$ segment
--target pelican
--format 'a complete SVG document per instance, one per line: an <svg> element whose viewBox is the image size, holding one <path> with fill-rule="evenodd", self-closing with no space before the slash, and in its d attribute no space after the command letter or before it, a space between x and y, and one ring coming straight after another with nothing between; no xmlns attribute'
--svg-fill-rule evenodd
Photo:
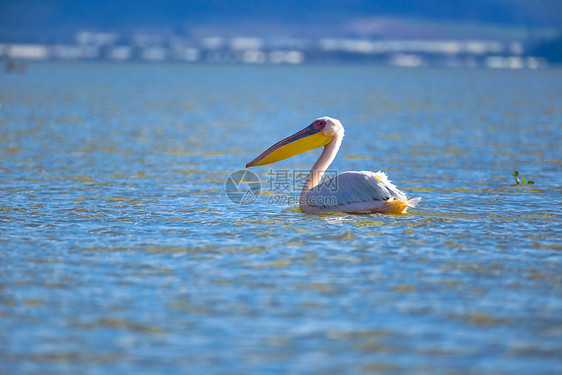
<svg viewBox="0 0 562 375"><path fill-rule="evenodd" d="M305 181L299 201L301 210L305 213L316 214L333 211L348 213L405 213L409 207L415 207L421 198L409 198L393 184L388 179L386 173L380 171L376 173L368 171L346 171L320 183L322 176L335 158L344 137L344 128L339 120L328 117L322 117L317 119L304 129L276 143L246 165L246 168L274 163L316 148L324 147L320 156L310 171Z"/></svg>

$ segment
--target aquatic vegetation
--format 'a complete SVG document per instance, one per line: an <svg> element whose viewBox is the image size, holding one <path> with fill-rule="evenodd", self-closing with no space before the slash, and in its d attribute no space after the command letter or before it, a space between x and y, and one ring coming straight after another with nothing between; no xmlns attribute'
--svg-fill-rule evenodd
<svg viewBox="0 0 562 375"><path fill-rule="evenodd" d="M518 171L514 171L513 175L516 181L516 184L529 184L533 185L535 182L532 180L528 180L527 182L526 178L522 178L520 181L518 177L519 175Z"/></svg>

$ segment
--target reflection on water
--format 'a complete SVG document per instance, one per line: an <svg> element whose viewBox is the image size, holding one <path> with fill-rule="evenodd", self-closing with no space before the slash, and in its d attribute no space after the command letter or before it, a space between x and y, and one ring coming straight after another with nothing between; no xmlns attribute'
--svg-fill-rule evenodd
<svg viewBox="0 0 562 375"><path fill-rule="evenodd" d="M562 344L562 280L560 226L562 161L559 151L562 117L562 71L403 70L373 98L373 94L396 70L370 67L321 67L169 66L169 71L198 102L187 96L155 65L44 64L31 66L27 75L0 75L0 244L2 263L0 278L0 369L7 373L74 373L78 372L153 373L184 373L186 368L202 373L355 373L448 372L551 373L561 369ZM393 181L406 191L423 197L420 206L406 215L303 215L297 207L268 203L268 190L253 204L236 206L224 194L225 179L268 145L324 114L341 119L347 134L333 170L386 170ZM279 163L279 168L308 169L319 155L316 151ZM513 185L513 169L536 182L533 186ZM269 168L254 170L267 182Z"/></svg>

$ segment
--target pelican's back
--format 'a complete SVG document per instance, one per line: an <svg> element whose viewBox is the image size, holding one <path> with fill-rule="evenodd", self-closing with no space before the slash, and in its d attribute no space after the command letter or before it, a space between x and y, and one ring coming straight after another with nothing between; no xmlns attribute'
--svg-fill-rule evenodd
<svg viewBox="0 0 562 375"><path fill-rule="evenodd" d="M374 173L369 171L349 171L340 174L321 183L304 194L304 201L301 207L305 212L316 213L326 211L336 211L354 213L373 213L377 212L394 213L405 213L408 207L414 207L420 198L410 199L387 179L387 175L383 172Z"/></svg>

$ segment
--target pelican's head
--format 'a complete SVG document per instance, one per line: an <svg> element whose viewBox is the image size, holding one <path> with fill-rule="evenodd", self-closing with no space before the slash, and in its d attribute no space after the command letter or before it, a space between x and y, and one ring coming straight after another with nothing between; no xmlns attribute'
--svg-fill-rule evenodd
<svg viewBox="0 0 562 375"><path fill-rule="evenodd" d="M269 148L256 158L246 165L247 169L249 167L269 164L277 162L319 147L325 146L331 142L336 137L343 137L344 133L343 127L340 121L336 119L328 117L322 117L317 119L304 129L280 141Z"/></svg>

